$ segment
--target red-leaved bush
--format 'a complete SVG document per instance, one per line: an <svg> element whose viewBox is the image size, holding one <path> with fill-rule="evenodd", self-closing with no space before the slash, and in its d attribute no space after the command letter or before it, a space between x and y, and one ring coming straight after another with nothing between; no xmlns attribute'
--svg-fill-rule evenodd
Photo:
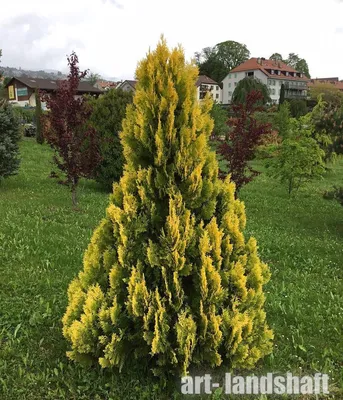
<svg viewBox="0 0 343 400"><path fill-rule="evenodd" d="M252 91L247 96L245 104L234 104L232 107L233 117L229 119L228 124L230 128L226 141L219 145L218 151L228 168L228 172L231 174L231 178L235 183L238 190L245 184L251 181L258 173L247 164L253 159L256 148L261 142L264 135L271 133L271 125L257 120L254 116L254 113L263 109L258 105L261 101L262 94L258 91ZM220 175L225 176L222 170Z"/></svg>
<svg viewBox="0 0 343 400"><path fill-rule="evenodd" d="M76 206L77 202L76 189L81 177L91 178L95 169L101 160L100 156L98 143L95 129L88 123L92 110L90 104L82 96L77 96L79 83L87 75L87 71L81 72L78 66L78 57L74 52L67 58L70 71L67 80L59 81L58 88L54 94L42 94L42 100L46 102L47 108L49 111L44 122L44 136L49 144L55 150L54 160L58 168L66 174L67 179L67 183L71 189L73 205Z"/></svg>

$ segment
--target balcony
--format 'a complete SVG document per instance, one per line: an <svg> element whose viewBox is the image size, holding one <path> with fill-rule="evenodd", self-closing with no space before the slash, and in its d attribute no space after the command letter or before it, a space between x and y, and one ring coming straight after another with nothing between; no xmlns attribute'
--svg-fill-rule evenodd
<svg viewBox="0 0 343 400"><path fill-rule="evenodd" d="M307 84L306 82L292 81L290 82L288 82L284 83L285 89L298 90L307 90Z"/></svg>
<svg viewBox="0 0 343 400"><path fill-rule="evenodd" d="M302 90L292 90L286 89L285 92L285 99L307 99L308 95L307 96L307 91L306 89Z"/></svg>

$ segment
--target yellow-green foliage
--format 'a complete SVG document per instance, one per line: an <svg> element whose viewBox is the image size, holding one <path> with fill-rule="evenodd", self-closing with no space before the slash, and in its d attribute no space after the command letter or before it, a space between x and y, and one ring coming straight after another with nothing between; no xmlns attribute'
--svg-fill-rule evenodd
<svg viewBox="0 0 343 400"><path fill-rule="evenodd" d="M129 107L121 135L126 163L124 175L119 183L115 184L105 218L95 232L84 258L84 269L70 285L68 294L69 304L63 319L63 333L71 344L70 358L79 361L97 361L104 367L118 366L121 370L127 361L137 359L137 363L146 362L158 376L171 371L184 375L191 365L199 365L203 368L219 366L223 363L228 367L249 368L271 351L273 334L266 324L263 287L270 277L269 268L258 258L255 238L245 239L243 233L246 224L244 204L235 198L235 186L228 178L224 182L218 179L218 167L215 155L209 148L208 140L214 125L209 115L212 104L209 98L199 104L196 99L197 68L192 64L187 64L181 47L170 51L163 39L154 52L150 52L137 69L138 83L133 105Z"/></svg>

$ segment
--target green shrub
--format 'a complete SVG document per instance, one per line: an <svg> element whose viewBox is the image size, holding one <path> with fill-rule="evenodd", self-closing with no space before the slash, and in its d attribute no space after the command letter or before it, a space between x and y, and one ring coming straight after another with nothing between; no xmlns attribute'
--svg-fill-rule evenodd
<svg viewBox="0 0 343 400"><path fill-rule="evenodd" d="M9 176L14 175L18 172L20 162L19 155L19 148L18 144L20 137L19 127L16 119L13 113L12 107L7 101L0 100L0 180Z"/></svg>
<svg viewBox="0 0 343 400"><path fill-rule="evenodd" d="M91 123L96 130L100 145L100 152L102 160L95 171L95 179L108 189L112 189L113 182L118 181L122 174L124 162L123 151L122 146L120 142L119 133L122 129L122 122L125 116L127 105L132 103L132 93L124 91L120 89L113 89L96 99L91 99L93 110L91 117Z"/></svg>
<svg viewBox="0 0 343 400"><path fill-rule="evenodd" d="M126 164L123 177L115 184L106 215L94 233L84 258L84 268L70 285L68 292L68 307L63 319L63 333L72 346L68 354L71 359L82 362L97 362L103 367L128 368L128 362L135 362L139 366L147 365L156 375L164 377L169 373L186 374L191 364L203 368L223 365L227 367L250 368L260 359L271 351L272 333L266 322L263 287L270 277L269 267L258 258L256 240L252 238L246 240L243 234L246 222L244 204L235 198L235 187L228 177L224 182L218 179L218 166L215 153L210 150L208 140L213 128L213 122L208 114L213 102L207 98L200 105L196 98L197 67L186 63L183 51L179 48L170 51L163 39L155 51L149 53L136 70L138 81L133 105L129 106L123 125L122 140Z"/></svg>
<svg viewBox="0 0 343 400"><path fill-rule="evenodd" d="M223 137L225 137L229 130L228 121L228 110L224 109L222 105L217 103L214 103L210 113L213 120L214 124L213 130L211 136L214 138L220 139Z"/></svg>
<svg viewBox="0 0 343 400"><path fill-rule="evenodd" d="M281 183L286 183L289 195L298 190L303 185L313 179L322 175L325 171L325 165L324 160L325 154L316 141L310 136L312 132L308 117L304 117L299 120L291 119L289 131L286 139L284 139L277 152L274 158L267 162L268 174L273 177L279 179Z"/></svg>
<svg viewBox="0 0 343 400"><path fill-rule="evenodd" d="M35 108L27 108L18 106L14 106L13 109L14 114L18 120L18 122L22 124L35 123Z"/></svg>
<svg viewBox="0 0 343 400"><path fill-rule="evenodd" d="M299 99L291 99L290 101L289 99L290 109L290 113L293 118L300 118L301 116L305 116L308 112L307 104L305 100Z"/></svg>

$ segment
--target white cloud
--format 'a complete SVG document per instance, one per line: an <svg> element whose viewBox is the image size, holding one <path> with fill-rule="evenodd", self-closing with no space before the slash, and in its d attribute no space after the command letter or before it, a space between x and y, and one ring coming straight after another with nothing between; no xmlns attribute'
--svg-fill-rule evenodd
<svg viewBox="0 0 343 400"><path fill-rule="evenodd" d="M279 7L277 2L272 8L270 1L243 0L236 2L220 0L210 3L206 0L188 1L180 0L60 0L56 3L44 0L12 0L6 3L6 13L0 14L0 46L3 50L2 65L9 65L33 68L66 69L66 55L75 50L79 57L81 68L88 68L95 72L114 77L133 77L137 63L148 51L149 47L154 48L162 32L171 46L182 43L188 58L193 57L194 52L225 40L235 40L246 44L252 55L269 57L273 52L280 52L285 58L291 51L308 60L312 76L341 76L343 80L343 54L337 50L341 48L341 23L343 16L343 6L336 0L288 0L287 7Z"/></svg>
<svg viewBox="0 0 343 400"><path fill-rule="evenodd" d="M123 5L116 0L102 0L104 4L105 3L110 3L114 5L116 7L120 9L124 8L123 7Z"/></svg>

